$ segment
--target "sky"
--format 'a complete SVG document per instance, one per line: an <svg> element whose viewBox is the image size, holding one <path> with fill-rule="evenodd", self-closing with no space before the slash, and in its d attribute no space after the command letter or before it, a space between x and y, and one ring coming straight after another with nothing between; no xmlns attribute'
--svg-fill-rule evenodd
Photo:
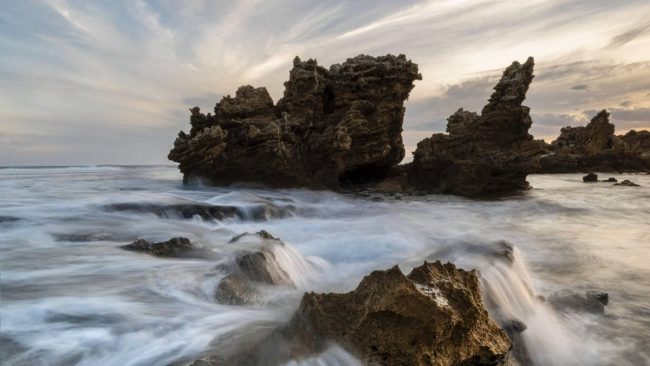
<svg viewBox="0 0 650 366"><path fill-rule="evenodd" d="M170 164L166 157L179 130L189 130L189 108L196 105L209 112L223 95L233 94L239 85L266 86L275 102L281 97L294 57L313 58L326 67L362 53L371 55L404 54L419 66L423 79L417 83L405 105L404 139L407 151L412 151L418 140L445 129L447 117L461 107L480 112L503 69L515 60L524 61L529 56L535 57L536 71L525 104L531 107L533 136L551 141L565 125L585 125L598 110L609 109L618 134L633 129L650 129L650 0L576 0L430 1L274 1L135 1L0 0L0 165L155 164Z"/></svg>

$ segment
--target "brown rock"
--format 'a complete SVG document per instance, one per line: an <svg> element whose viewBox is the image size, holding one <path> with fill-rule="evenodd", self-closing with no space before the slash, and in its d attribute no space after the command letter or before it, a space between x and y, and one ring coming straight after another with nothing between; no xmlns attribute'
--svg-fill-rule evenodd
<svg viewBox="0 0 650 366"><path fill-rule="evenodd" d="M619 183L616 183L613 185L618 186L627 186L634 187L641 186L628 180L623 180L623 181Z"/></svg>
<svg viewBox="0 0 650 366"><path fill-rule="evenodd" d="M593 173L590 173L582 177L583 182L596 182L598 181L598 177L597 174Z"/></svg>
<svg viewBox="0 0 650 366"><path fill-rule="evenodd" d="M157 242L153 243L143 239L140 239L130 244L122 246L123 249L132 251L143 252L151 255L163 257L177 257L184 252L191 251L194 247L188 238L178 237L162 242Z"/></svg>
<svg viewBox="0 0 650 366"><path fill-rule="evenodd" d="M256 356L263 352L265 364L278 364L290 358L304 357L322 351L334 342L361 358L367 364L390 365L490 365L503 361L512 345L508 337L487 314L482 301L476 272L458 269L452 264L426 263L405 277L397 266L385 271L376 271L365 277L354 291L344 294L331 293L323 294L308 293L304 295L299 308L287 325L280 328L245 356L230 360L231 364L257 364Z"/></svg>
<svg viewBox="0 0 650 366"><path fill-rule="evenodd" d="M615 127L609 120L609 113L605 110L601 110L586 126L568 127L562 128L559 137L550 144L550 153L540 158L540 173L565 173L594 171L607 172L646 171L650 170L650 150L646 147L650 143L647 139L650 133L631 131L626 135L619 137L614 135Z"/></svg>
<svg viewBox="0 0 650 366"><path fill-rule="evenodd" d="M535 157L541 150L540 143L534 142L528 131L532 123L528 107L522 105L533 76L534 59L530 58L523 64L515 62L505 70L488 103L483 109L481 115L460 109L448 119L447 134L436 134L418 143L414 156L410 180L418 189L434 193L449 193L472 196L476 195L509 193L527 189L526 175L535 169Z"/></svg>
<svg viewBox="0 0 650 366"><path fill-rule="evenodd" d="M421 78L415 65L402 55L375 57L361 55L326 69L318 65L315 60L302 61L296 57L289 79L285 84L284 97L274 106L266 88L240 87L234 97L227 96L215 106L215 115L203 115L198 108L191 109L191 134L180 133L168 158L178 163L186 182L194 178L220 185L240 182L259 183L273 187L287 187L338 188L343 184L353 183L360 179L381 178L390 167L400 162L405 155L401 135L404 110L403 103L413 87L413 81Z"/></svg>
<svg viewBox="0 0 650 366"><path fill-rule="evenodd" d="M236 243L244 237L253 235L263 239L263 246L258 251L242 251L236 256L231 273L222 279L217 287L216 296L217 301L224 304L235 305L252 304L260 301L260 293L258 287L262 285L295 287L295 284L278 261L272 247L285 245L282 241L274 237L269 233L263 230L254 234L244 233L231 238L230 243Z"/></svg>

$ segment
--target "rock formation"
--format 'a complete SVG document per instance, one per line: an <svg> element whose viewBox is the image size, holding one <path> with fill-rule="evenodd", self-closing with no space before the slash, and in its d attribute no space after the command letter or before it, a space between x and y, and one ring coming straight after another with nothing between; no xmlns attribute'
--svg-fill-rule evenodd
<svg viewBox="0 0 650 366"><path fill-rule="evenodd" d="M175 218L190 219L198 217L204 220L221 220L232 218L242 220L263 221L274 218L283 218L291 215L295 208L293 205L281 206L275 205L269 202L262 202L258 205L250 206L245 209L237 206L213 205L202 203L196 203L192 202L167 204L132 202L120 203L110 204L103 206L104 210L111 212L121 212L150 213L162 218Z"/></svg>
<svg viewBox="0 0 650 366"><path fill-rule="evenodd" d="M533 76L534 60L530 58L523 64L515 62L505 70L486 106L482 110L481 115L461 109L448 118L447 130L448 134L437 133L417 144L409 180L418 189L433 193L448 193L464 195L475 195L509 193L528 189L526 175L536 169L534 156L540 152L539 144L535 143L528 131L532 123L528 107L522 105Z"/></svg>
<svg viewBox="0 0 650 366"><path fill-rule="evenodd" d="M636 187L640 186L640 185L633 182L629 180L623 180L623 181L619 183L616 183L613 185L618 186L623 186Z"/></svg>
<svg viewBox="0 0 650 366"><path fill-rule="evenodd" d="M355 290L346 294L330 293L326 294L306 293L296 313L286 325L280 328L243 356L228 360L225 364L254 365L259 363L256 355L264 354L264 364L279 364L287 359L305 357L323 351L334 342L361 358L366 364L389 365L494 365L504 360L512 345L507 335L488 315L482 301L476 272L457 269L453 264L425 263L406 276L396 266L388 270L373 272L364 278Z"/></svg>
<svg viewBox="0 0 650 366"><path fill-rule="evenodd" d="M185 252L191 251L194 247L188 238L178 237L162 242L157 242L153 243L144 239L140 239L130 244L122 246L123 249L133 251L141 252L156 256L165 257L177 257Z"/></svg>
<svg viewBox="0 0 650 366"><path fill-rule="evenodd" d="M180 133L168 158L177 162L186 182L194 178L221 185L242 182L263 184L272 187L303 187L336 189L349 182L383 176L390 167L399 163L405 157L401 135L404 110L403 104L417 80L421 79L417 66L403 55L375 57L360 55L326 69L318 65L315 60L302 61L296 56L282 97L275 106L265 88L240 87L234 97L226 96L215 106L214 115L201 113L198 107L191 109L190 134Z"/></svg>
<svg viewBox="0 0 650 366"><path fill-rule="evenodd" d="M253 304L261 301L260 286L280 286L295 287L295 283L279 262L277 256L278 247L285 247L285 243L263 230L254 234L244 233L233 237L229 243L233 244L248 236L255 236L261 243L260 249L254 251L244 250L238 253L231 268L227 269L230 273L221 280L216 291L216 300L222 304L235 305Z"/></svg>
<svg viewBox="0 0 650 366"><path fill-rule="evenodd" d="M602 110L585 126L572 127L568 126L561 129L560 136L549 145L549 152L540 158L540 173L566 173L596 171L605 172L650 171L650 144L649 133L645 131L638 132L632 131L621 137L614 135L615 127L609 120L609 114L606 110Z"/></svg>
<svg viewBox="0 0 650 366"><path fill-rule="evenodd" d="M594 173L588 173L587 175L583 176L582 180L584 181L582 182L597 182L598 180L598 175Z"/></svg>
<svg viewBox="0 0 650 366"><path fill-rule="evenodd" d="M568 311L575 311L597 313L604 313L605 307L609 302L609 295L606 293L592 291L588 291L583 294L576 293L569 290L564 290L552 294L548 299L549 304L559 311L567 312Z"/></svg>

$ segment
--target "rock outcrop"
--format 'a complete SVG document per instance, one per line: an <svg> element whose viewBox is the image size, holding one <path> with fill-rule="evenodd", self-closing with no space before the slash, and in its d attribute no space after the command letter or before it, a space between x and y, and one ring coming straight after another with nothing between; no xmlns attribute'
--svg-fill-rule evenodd
<svg viewBox="0 0 650 366"><path fill-rule="evenodd" d="M633 182L629 180L623 180L623 181L619 183L616 183L613 185L618 186L623 186L636 187L640 186L640 185Z"/></svg>
<svg viewBox="0 0 650 366"><path fill-rule="evenodd" d="M283 206L275 205L269 202L261 202L260 204L243 208L239 206L213 205L202 203L180 203L166 204L133 202L106 204L103 209L110 212L123 212L144 213L153 214L161 218L182 219L190 219L198 217L204 220L221 220L234 218L240 220L263 221L275 218L283 218L289 216L295 211L295 207L291 205Z"/></svg>
<svg viewBox="0 0 650 366"><path fill-rule="evenodd" d="M535 170L535 157L540 151L540 145L534 141L528 131L532 123L528 107L522 105L533 76L534 60L530 58L523 64L515 62L505 70L486 106L482 110L481 115L461 109L448 118L447 130L448 134L439 133L425 139L417 144L409 180L417 189L433 193L448 193L471 196L507 193L528 189L526 175Z"/></svg>
<svg viewBox="0 0 650 366"><path fill-rule="evenodd" d="M574 311L596 313L604 313L605 307L609 302L609 295L606 293L592 291L588 291L583 294L576 293L569 290L564 290L552 294L548 299L549 304L559 311L567 312Z"/></svg>
<svg viewBox="0 0 650 366"><path fill-rule="evenodd" d="M177 257L194 249L194 247L188 238L178 237L162 242L152 242L142 239L137 240L130 244L121 246L123 249L133 251L141 252L156 256L165 257Z"/></svg>
<svg viewBox="0 0 650 366"><path fill-rule="evenodd" d="M285 326L281 327L244 356L228 360L227 364L254 365L259 362L255 355L264 354L264 364L278 364L291 358L301 358L323 351L334 342L363 360L364 364L391 365L494 365L504 360L512 345L507 335L488 315L482 301L476 272L459 269L452 264L425 263L406 276L396 266L388 270L373 272L364 278L356 289L350 293L305 294L296 313Z"/></svg>
<svg viewBox="0 0 650 366"><path fill-rule="evenodd" d="M229 244L236 244L245 238L251 237L256 245L260 245L256 250L240 250L236 255L232 264L224 268L229 272L220 282L216 290L216 300L220 303L230 305L242 305L260 303L262 299L261 288L269 286L282 286L295 289L296 284L280 261L279 256L286 258L293 258L291 264L297 266L292 270L298 270L311 266L303 257L287 248L287 244L263 230L254 234L244 233L231 238Z"/></svg>
<svg viewBox="0 0 650 366"><path fill-rule="evenodd" d="M191 109L191 129L189 134L180 132L168 159L178 162L186 182L195 177L213 184L259 183L272 187L303 187L336 189L350 182L382 177L389 168L399 163L405 157L401 135L404 110L403 104L417 80L421 79L417 66L403 55L375 57L360 55L326 69L318 65L315 60L302 61L296 56L282 97L275 106L266 89L249 86L240 87L234 97L226 96L215 106L214 115L201 113L198 107Z"/></svg>
<svg viewBox="0 0 650 366"><path fill-rule="evenodd" d="M561 129L560 136L550 144L548 153L540 158L540 173L567 173L597 171L602 172L650 171L650 144L649 133L645 131L637 132L632 130L623 136L614 136L615 127L609 120L610 115L606 110L602 110L585 126L572 127L568 126Z"/></svg>
<svg viewBox="0 0 650 366"><path fill-rule="evenodd" d="M598 180L598 175L594 173L588 173L587 175L583 176L582 180L584 181L582 182L597 182Z"/></svg>

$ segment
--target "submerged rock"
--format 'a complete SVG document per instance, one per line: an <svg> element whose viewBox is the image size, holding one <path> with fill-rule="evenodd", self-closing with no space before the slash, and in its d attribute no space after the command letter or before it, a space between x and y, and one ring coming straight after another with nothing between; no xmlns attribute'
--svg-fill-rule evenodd
<svg viewBox="0 0 650 366"><path fill-rule="evenodd" d="M226 96L215 107L214 114L203 115L198 108L191 109L190 122L192 126L189 135L181 131L168 158L177 162L186 182L196 178L215 184L230 184L239 182L258 183L273 187L287 187L338 188L343 184L383 176L386 170L401 161L405 154L401 135L404 111L403 104L417 80L421 79L417 66L403 55L375 57L361 55L325 69L314 60L303 61L296 57L283 96L275 106L265 88L240 87L234 97Z"/></svg>
<svg viewBox="0 0 650 366"><path fill-rule="evenodd" d="M279 241L280 240L269 233L265 230L261 230L253 234L247 232L237 235L230 239L229 243L234 243L247 236L251 236L253 235L265 240L275 240Z"/></svg>
<svg viewBox="0 0 650 366"><path fill-rule="evenodd" d="M598 177L597 174L593 173L590 173L582 177L583 182L596 182L598 181Z"/></svg>
<svg viewBox="0 0 650 366"><path fill-rule="evenodd" d="M608 178L609 179L602 181L605 182L617 182L617 179L613 177L612 177Z"/></svg>
<svg viewBox="0 0 650 366"><path fill-rule="evenodd" d="M620 137L614 135L615 127L609 120L610 115L606 110L602 110L592 118L589 124L585 126L572 127L568 126L561 129L560 136L549 145L549 154L540 158L540 173L565 173L595 171L604 172L644 171L650 171L650 151L647 146L650 142L646 143L645 133L632 132Z"/></svg>
<svg viewBox="0 0 650 366"><path fill-rule="evenodd" d="M286 271L279 262L275 252L276 246L284 246L284 243L267 232L263 230L254 234L244 233L233 237L229 243L235 243L247 236L254 236L263 240L261 248L257 251L241 251L236 257L231 271L219 284L216 291L216 300L221 303L231 305L240 305L256 303L260 301L259 285L295 287L295 284Z"/></svg>
<svg viewBox="0 0 650 366"><path fill-rule="evenodd" d="M579 294L568 290L564 290L555 293L548 297L548 303L558 310L563 312L572 311L577 311L595 313L604 313L605 306L607 306L609 301L609 295L606 293L592 291L588 291L583 294Z"/></svg>
<svg viewBox="0 0 650 366"><path fill-rule="evenodd" d="M361 358L365 364L392 365L491 365L503 361L512 345L508 337L489 316L483 305L476 271L466 271L456 268L453 264L425 263L420 267L416 268L406 277L397 266L385 271L375 271L365 277L354 291L343 294L331 293L325 294L305 293L298 309L287 325L280 328L244 356L234 357L229 364L251 365L258 364L263 356L263 364L278 364L290 359L305 357L323 351L334 342Z"/></svg>
<svg viewBox="0 0 650 366"><path fill-rule="evenodd" d="M0 216L0 224L4 223L15 222L21 220L21 218L10 216Z"/></svg>
<svg viewBox="0 0 650 366"><path fill-rule="evenodd" d="M162 218L173 218L190 219L196 217L206 220L221 220L232 218L243 220L263 221L272 218L283 218L291 215L295 207L291 206L282 207L267 203L261 203L258 205L246 208L233 206L213 205L198 203L160 204L150 203L135 203L121 203L111 204L103 206L106 211L121 211L141 213L150 213Z"/></svg>
<svg viewBox="0 0 650 366"><path fill-rule="evenodd" d="M160 242L152 242L142 239L137 240L133 243L120 247L126 250L141 252L156 256L165 257L177 257L183 253L195 249L189 239L182 237L177 237L166 241Z"/></svg>
<svg viewBox="0 0 650 366"><path fill-rule="evenodd" d="M623 181L619 183L616 183L613 185L618 186L627 186L634 187L641 186L628 180L623 180Z"/></svg>
<svg viewBox="0 0 650 366"><path fill-rule="evenodd" d="M515 62L505 70L492 95L480 115L460 109L448 119L447 134L438 133L419 142L415 151L410 178L411 183L420 190L436 193L448 193L471 196L489 194L499 194L520 191L530 188L525 176L536 169L534 158L541 150L528 131L532 123L528 107L522 105L533 76L534 59L530 58L523 64Z"/></svg>

